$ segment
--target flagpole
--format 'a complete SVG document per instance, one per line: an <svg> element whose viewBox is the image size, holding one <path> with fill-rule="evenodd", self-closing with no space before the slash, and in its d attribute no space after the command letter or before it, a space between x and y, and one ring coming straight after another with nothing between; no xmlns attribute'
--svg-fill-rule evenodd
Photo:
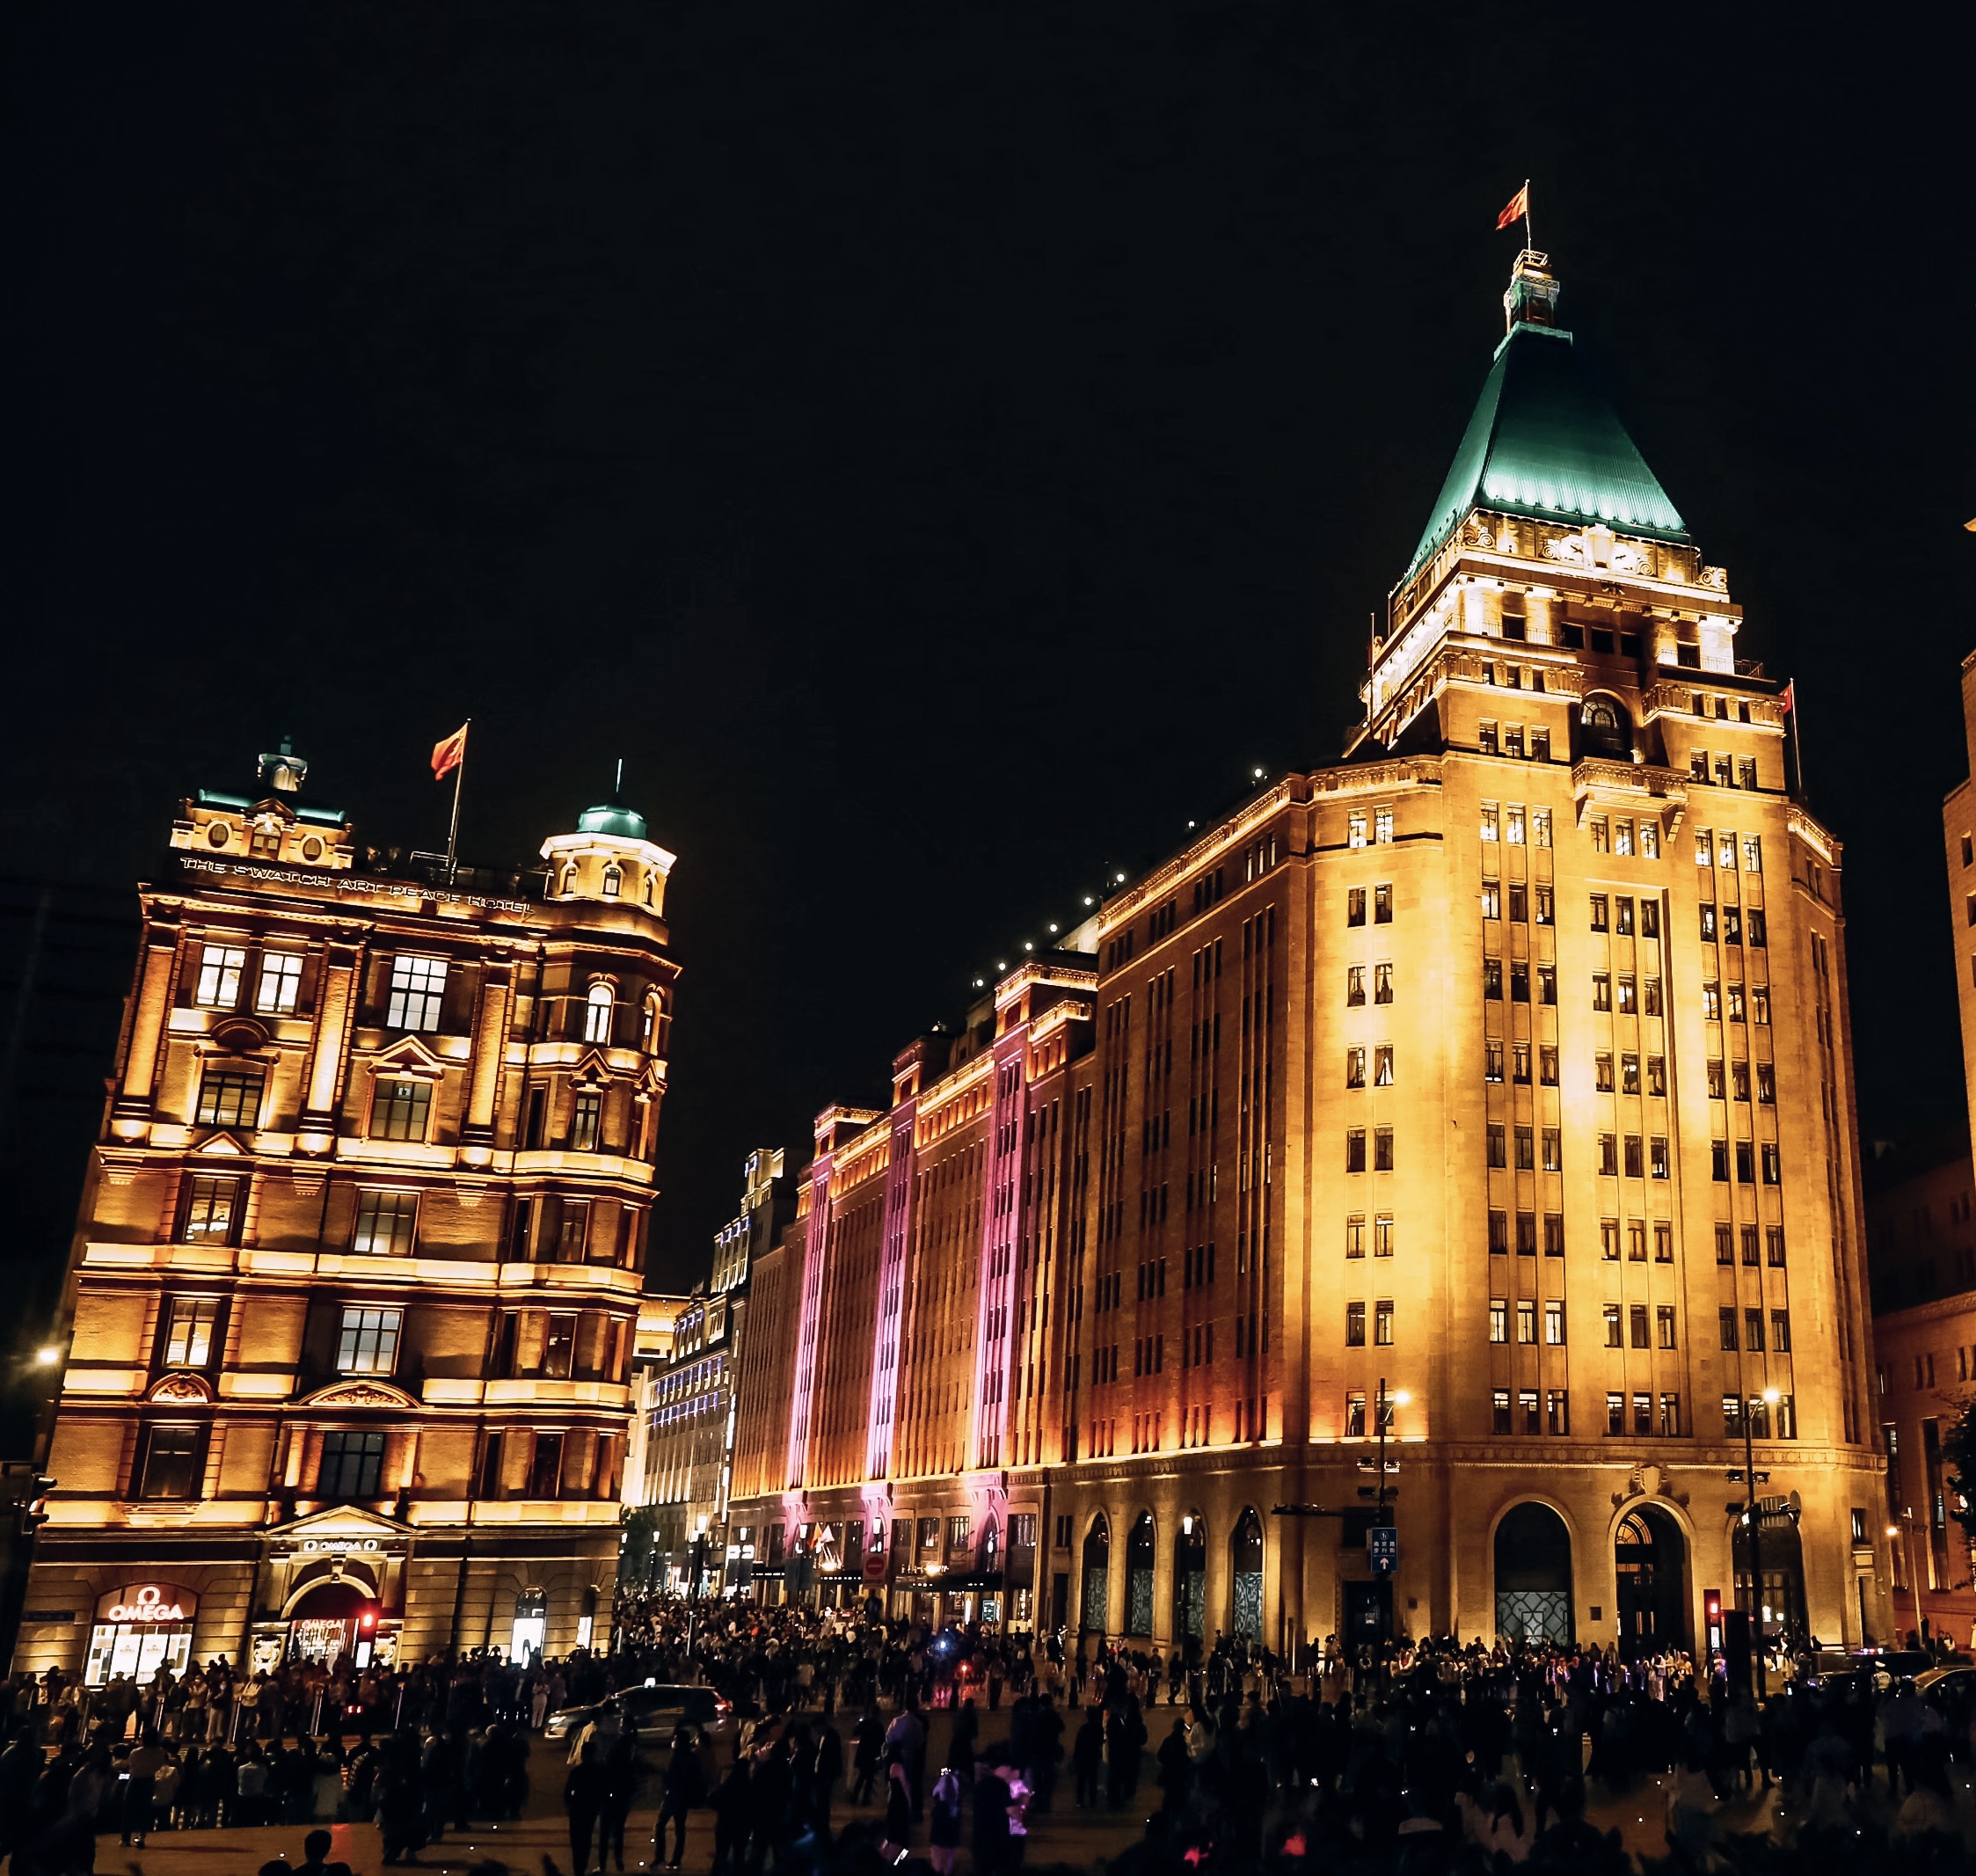
<svg viewBox="0 0 1976 1876"><path fill-rule="evenodd" d="M471 724L470 717L463 726L463 740L459 762L455 764L456 785L451 812L447 857L448 886L456 882L456 844L460 812L462 785L463 782L464 743L463 730Z"/></svg>
<svg viewBox="0 0 1976 1876"><path fill-rule="evenodd" d="M1529 179L1527 177L1523 190L1525 209L1524 217L1526 223L1526 245L1528 250L1535 252L1530 211Z"/></svg>
<svg viewBox="0 0 1976 1876"><path fill-rule="evenodd" d="M1800 705L1795 693L1794 683L1788 687L1790 698L1790 732L1796 760L1798 793L1801 799L1808 804L1808 791L1805 782L1802 750L1801 726L1799 721Z"/></svg>

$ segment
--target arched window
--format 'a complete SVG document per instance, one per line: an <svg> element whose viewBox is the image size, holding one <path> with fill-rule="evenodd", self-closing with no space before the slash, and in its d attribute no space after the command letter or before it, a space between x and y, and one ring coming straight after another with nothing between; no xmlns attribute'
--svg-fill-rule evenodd
<svg viewBox="0 0 1976 1876"><path fill-rule="evenodd" d="M564 895L574 892L578 870L574 861L566 864L562 875L559 890Z"/></svg>
<svg viewBox="0 0 1976 1876"><path fill-rule="evenodd" d="M1154 1573L1156 1549L1156 1529L1150 1512L1141 1511L1128 1537L1127 1547L1127 1603L1125 1623L1126 1633L1134 1636L1150 1636L1153 1629Z"/></svg>
<svg viewBox="0 0 1976 1876"><path fill-rule="evenodd" d="M649 909L654 903L654 887L655 876L650 869L646 869L644 875L643 894L643 904Z"/></svg>
<svg viewBox="0 0 1976 1876"><path fill-rule="evenodd" d="M620 895L623 878L622 869L615 861L605 865L602 875L602 896L608 899L615 899Z"/></svg>
<svg viewBox="0 0 1976 1876"><path fill-rule="evenodd" d="M598 982L590 988L587 1000L585 1026L585 1041L592 1043L609 1044L611 1040L615 1003L614 992L609 984Z"/></svg>
<svg viewBox="0 0 1976 1876"><path fill-rule="evenodd" d="M1110 1540L1108 1523L1102 1511L1095 1518L1083 1549L1081 1625L1083 1630L1103 1636L1107 1627Z"/></svg>
<svg viewBox="0 0 1976 1876"><path fill-rule="evenodd" d="M641 1047L649 1053L654 1049L660 1011L660 1000L656 993L651 993L645 998L641 1030Z"/></svg>

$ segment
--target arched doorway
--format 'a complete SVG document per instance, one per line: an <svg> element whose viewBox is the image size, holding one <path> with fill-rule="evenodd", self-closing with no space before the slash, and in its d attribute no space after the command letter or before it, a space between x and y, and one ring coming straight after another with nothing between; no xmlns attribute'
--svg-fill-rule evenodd
<svg viewBox="0 0 1976 1876"><path fill-rule="evenodd" d="M1151 1513L1143 1510L1136 1520L1128 1537L1127 1559L1127 1588L1125 1632L1133 1637L1150 1637L1153 1629L1154 1574L1156 1554L1156 1532Z"/></svg>
<svg viewBox="0 0 1976 1876"><path fill-rule="evenodd" d="M317 1583L297 1598L289 1612L288 1659L298 1661L317 1661L332 1665L346 1652L355 1657L360 1647L375 1639L378 1607L363 1587L347 1580ZM368 1665L368 1647L364 1648L364 1664Z"/></svg>
<svg viewBox="0 0 1976 1876"><path fill-rule="evenodd" d="M1245 1508L1230 1538L1233 1600L1231 1631L1236 1636L1260 1640L1263 1635L1263 1597L1264 1537L1260 1522L1253 1508Z"/></svg>
<svg viewBox="0 0 1976 1876"><path fill-rule="evenodd" d="M1630 761L1632 748L1632 726L1629 712L1616 697L1606 692L1594 692L1585 699L1581 711L1582 754L1620 761Z"/></svg>
<svg viewBox="0 0 1976 1876"><path fill-rule="evenodd" d="M1205 1574L1207 1551L1205 1521L1197 1511L1184 1515L1175 1544L1173 1635L1183 1644L1205 1642Z"/></svg>
<svg viewBox="0 0 1976 1876"><path fill-rule="evenodd" d="M1102 1636L1107 1630L1109 1587L1109 1529L1105 1515L1101 1512L1095 1516L1083 1547L1080 1629Z"/></svg>
<svg viewBox="0 0 1976 1876"><path fill-rule="evenodd" d="M1498 1525L1494 1541L1494 1570L1497 1634L1505 1639L1571 1644L1574 1639L1571 1549L1569 1530L1556 1510L1534 1500L1512 1507Z"/></svg>
<svg viewBox="0 0 1976 1876"><path fill-rule="evenodd" d="M529 1588L516 1596L511 1626L509 1660L516 1665L526 1665L532 1655L539 1657L545 1650L547 1600L544 1590Z"/></svg>
<svg viewBox="0 0 1976 1876"><path fill-rule="evenodd" d="M1764 1634L1803 1637L1808 1633L1803 1553L1797 1516L1786 1499L1773 1496L1758 1500L1760 1558L1763 1588L1761 1619ZM1736 1607L1749 1614L1753 1610L1749 1533L1746 1518L1739 1517L1732 1531Z"/></svg>
<svg viewBox="0 0 1976 1876"><path fill-rule="evenodd" d="M1687 1546L1680 1528L1666 1512L1654 1506L1641 1506L1625 1514L1615 1532L1616 1606L1621 1657L1629 1661L1667 1648L1687 1648L1689 1645Z"/></svg>

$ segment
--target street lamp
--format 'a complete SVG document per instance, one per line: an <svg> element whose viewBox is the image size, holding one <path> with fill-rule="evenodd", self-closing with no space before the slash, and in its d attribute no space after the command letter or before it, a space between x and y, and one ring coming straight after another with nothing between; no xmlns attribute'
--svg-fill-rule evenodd
<svg viewBox="0 0 1976 1876"><path fill-rule="evenodd" d="M1385 1445L1395 1407L1409 1405L1412 1396L1404 1389L1388 1392L1385 1377L1381 1376L1378 1383L1376 1407L1379 1481L1376 1498L1377 1512L1376 1522L1382 1525L1386 1522L1387 1477Z"/></svg>
<svg viewBox="0 0 1976 1876"><path fill-rule="evenodd" d="M1744 1518L1748 1528L1753 1615L1754 1619L1757 1661L1757 1690L1759 1704L1767 1699L1767 1676L1762 1572L1761 1563L1760 1519L1756 1494L1757 1478L1754 1463L1754 1409L1761 1403L1767 1410L1775 1408L1782 1398L1781 1391L1773 1386L1745 1398L1742 1416L1746 1450L1745 1480L1746 1488Z"/></svg>
<svg viewBox="0 0 1976 1876"><path fill-rule="evenodd" d="M1891 1538L1898 1537L1901 1539L1905 1570L1915 1617L1915 1634L1918 1641L1921 1635L1924 1619L1920 1597L1919 1580L1915 1573L1912 1543L1913 1515L1911 1507L1903 1507L1899 1515L1899 1522L1887 1525L1886 1535Z"/></svg>

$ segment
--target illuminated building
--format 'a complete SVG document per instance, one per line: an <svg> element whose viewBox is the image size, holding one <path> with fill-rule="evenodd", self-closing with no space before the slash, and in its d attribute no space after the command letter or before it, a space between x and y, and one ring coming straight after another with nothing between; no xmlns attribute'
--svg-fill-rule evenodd
<svg viewBox="0 0 1976 1876"><path fill-rule="evenodd" d="M1173 1643L1245 1631L1278 1646L1331 1633L1550 1634L1627 1648L1700 1639L1707 1593L1738 1595L1744 1414L1754 1412L1767 1607L1832 1643L1885 1627L1879 1467L1872 1437L1838 845L1791 792L1783 687L1734 657L1740 611L1579 361L1542 256L1524 254L1505 299L1507 331L1419 546L1392 595L1343 763L1276 779L1147 875L1111 893L1076 934L1001 977L957 1036L926 1038L897 1058L888 1112L825 1111L791 1231L757 1271L755 1309L779 1318L743 1365L733 1523L752 1535L763 1594L885 1592L901 1613L974 1612ZM1396 1578L1372 1569L1382 1383L1398 1545Z"/></svg>
<svg viewBox="0 0 1976 1876"><path fill-rule="evenodd" d="M696 1586L699 1593L719 1594L726 1553L726 1522L735 1440L735 1378L746 1339L752 1269L791 1209L781 1150L758 1148L746 1160L742 1210L717 1234L709 1278L676 1303L664 1354L638 1365L638 1425L628 1500L655 1510L650 1574L653 1585L683 1595Z"/></svg>
<svg viewBox="0 0 1976 1876"><path fill-rule="evenodd" d="M45 1468L56 1478L28 1585L15 1666L104 1675L225 1653L238 1662L350 1647L420 1658L449 1646L570 1649L609 1615L619 1539L621 1471L674 979L662 907L671 856L647 838L644 818L612 802L543 844L540 871L497 876L414 855L404 866L356 845L346 815L302 797L306 765L286 750L264 758L255 793L203 792L181 804L158 883L141 889L142 942L70 1264L68 1359Z"/></svg>

